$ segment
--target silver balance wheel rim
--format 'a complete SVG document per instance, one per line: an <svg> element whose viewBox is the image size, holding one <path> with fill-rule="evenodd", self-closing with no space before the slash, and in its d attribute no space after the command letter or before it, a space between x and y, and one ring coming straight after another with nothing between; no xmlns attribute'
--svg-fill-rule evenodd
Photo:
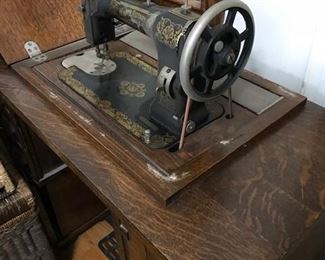
<svg viewBox="0 0 325 260"><path fill-rule="evenodd" d="M239 8L243 9L248 12L252 19L254 24L254 21L252 13L250 9L246 4L239 0L224 0L213 5L204 12L200 17L193 27L184 45L180 61L179 71L180 73L180 79L181 85L186 95L193 100L200 102L204 102L213 100L217 97L203 97L197 94L191 82L190 75L190 68L192 60L193 55L197 44L202 34L205 29L214 18L223 12L231 8ZM247 64L247 59L244 65L243 63L243 67Z"/></svg>

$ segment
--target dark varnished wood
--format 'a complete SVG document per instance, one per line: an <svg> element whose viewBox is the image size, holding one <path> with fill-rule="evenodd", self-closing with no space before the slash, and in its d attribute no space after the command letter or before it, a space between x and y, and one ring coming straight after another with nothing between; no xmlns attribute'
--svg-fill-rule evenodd
<svg viewBox="0 0 325 260"><path fill-rule="evenodd" d="M106 148L108 152L116 156L116 160L163 203L168 204L194 181L206 173L252 138L296 107L305 103L305 97L292 93L277 85L248 72L244 73L242 77L283 97L285 98L262 114L258 116L244 108L234 104L235 119L229 120L223 118L213 122L186 138L186 144L183 150L171 154L167 149L157 150L150 149L128 134L123 128L119 126L110 118L104 115L58 79L57 73L64 68L60 65L63 57L40 65L34 66L25 62L14 65L14 69L40 92L44 97L57 106L64 113L93 137L97 141ZM110 48L118 50L123 49L135 55L138 51L120 42L114 42ZM155 66L156 61L142 53L142 59ZM176 176L176 180L159 177L156 173ZM133 161L132 166L127 162ZM79 45L75 48L80 49ZM223 144L225 140L227 144Z"/></svg>
<svg viewBox="0 0 325 260"><path fill-rule="evenodd" d="M297 248L301 248L313 239L318 239L318 246L312 250L306 250L302 259L309 259L321 252L321 246L325 244L324 237L313 236L312 228L320 223L324 223L324 218L320 217L325 208L325 163L324 159L325 131L325 110L311 103L287 117L275 126L271 127L239 150L231 160L227 159L206 178L199 181L167 208L163 207L128 174L125 169L119 166L113 156L91 139L87 133L67 118L54 106L44 99L10 72L3 72L0 77L0 92L16 112L113 211L125 217L131 226L137 231L148 246L155 249L157 253L171 259L277 259ZM308 232L312 233L308 235L308 242L305 236ZM295 259L300 259L299 255L295 255Z"/></svg>
<svg viewBox="0 0 325 260"><path fill-rule="evenodd" d="M36 134L32 132L12 110L4 103L0 95L0 137L4 142L18 170L22 173L34 194L38 206L40 210L40 216L49 239L52 244L61 244L68 242L101 218L108 214L106 208L102 203L89 189L85 184L81 182L63 162L42 141Z"/></svg>
<svg viewBox="0 0 325 260"><path fill-rule="evenodd" d="M214 250L208 254L215 255L219 248L225 247L232 248L231 241L233 236L244 242L234 246L233 251L239 255L243 255L248 257L259 256L272 256L273 252L265 242L258 239L247 228L245 232L240 232L241 223L236 221L231 215L218 204L213 207L218 213L218 217L208 225L222 227L222 238L217 234L220 232L209 231L208 240L197 237L202 232L199 227L195 228L192 234L188 233L188 223L183 227L172 230L174 224L179 225L184 221L183 217L172 210L167 215L162 218L161 214L165 211L164 207L158 205L156 201L147 193L121 168L114 163L115 159L100 146L95 144L86 133L82 131L60 113L56 111L55 107L46 102L39 99L29 103L33 95L31 89L25 90L21 88L22 81L10 82L10 87L1 88L1 92L8 98L5 92L11 92L15 97L27 98L24 102L20 99L19 103L21 107L14 106L16 113L26 120L32 129L47 142L50 147L57 152L60 157L68 164L70 168L79 173L81 178L86 181L85 176L80 173L86 170L88 174L92 175L96 178L88 184L95 190L103 192L108 196L113 195L117 200L110 201L107 197L105 200L110 207L126 216L137 214L139 205L145 210L144 215L137 220L142 227L138 226L136 228L143 234L143 228L147 230L146 239L151 242L155 241L161 244L163 235L161 231L166 230L165 239L166 245L160 245L166 249L167 256L171 249L174 252L173 245L182 250L184 254L175 252L171 254L174 258L178 256L190 257L193 253L193 248L195 243L199 243L201 248L210 245L210 239L220 241L213 246ZM188 211L196 207L190 200L187 205L182 209ZM27 118L22 110L29 109L33 118ZM40 128L36 127L39 123L44 124L46 132L40 131ZM60 128L60 136L69 138L64 140L59 138L57 130ZM100 183L104 184L104 188L95 188ZM251 241L252 248L248 248L248 241ZM184 243L192 240L192 245ZM68 145L62 150L62 144ZM126 208L122 209L121 206L125 203ZM175 239L170 240L171 236L175 236ZM58 120L63 124L58 126ZM208 220L203 217L200 221ZM142 207L137 203L141 201ZM196 197L194 192L191 197ZM200 202L198 207L203 207ZM229 227L224 227L227 222ZM45 126L45 122L51 123ZM103 199L105 197L97 193ZM50 109L54 112L49 114ZM55 141L50 143L49 139ZM261 250L257 248L260 244ZM66 136L69 132L72 135ZM180 239L183 235L185 239ZM193 215L194 219L198 217ZM203 253L202 257L207 253ZM81 153L77 151L84 151Z"/></svg>
<svg viewBox="0 0 325 260"><path fill-rule="evenodd" d="M56 0L35 0L31 1L19 0L2 0L0 4L0 52L8 64L16 62L28 57L27 53L24 48L24 43L31 40L37 43L43 52L63 45L75 41L84 37L84 33L82 23L82 16L79 9L80 4L80 0L68 0L64 1Z"/></svg>

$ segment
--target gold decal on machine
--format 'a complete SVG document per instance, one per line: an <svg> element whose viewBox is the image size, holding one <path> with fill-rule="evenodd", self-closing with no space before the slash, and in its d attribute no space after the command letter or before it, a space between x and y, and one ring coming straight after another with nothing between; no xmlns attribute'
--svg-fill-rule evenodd
<svg viewBox="0 0 325 260"><path fill-rule="evenodd" d="M145 90L146 92L145 84L132 82L126 81L122 81L120 84L119 88L120 94L125 96L136 97L141 98L145 96Z"/></svg>
<svg viewBox="0 0 325 260"><path fill-rule="evenodd" d="M163 43L171 47L172 48L177 48L180 37L183 35L185 29L182 25L174 23L168 18L164 18L163 16L159 22L158 22L157 26L157 30L155 35L158 40Z"/></svg>

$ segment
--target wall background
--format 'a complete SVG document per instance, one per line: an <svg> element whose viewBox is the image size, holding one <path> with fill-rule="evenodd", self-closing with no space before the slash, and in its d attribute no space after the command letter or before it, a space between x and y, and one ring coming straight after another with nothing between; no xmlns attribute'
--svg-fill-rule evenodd
<svg viewBox="0 0 325 260"><path fill-rule="evenodd" d="M255 20L256 32L254 48L246 68L266 78L284 86L292 90L307 96L310 100L325 107L325 0L311 0L307 1L295 0L243 0L252 10ZM242 21L239 17L235 22L238 27L242 27Z"/></svg>

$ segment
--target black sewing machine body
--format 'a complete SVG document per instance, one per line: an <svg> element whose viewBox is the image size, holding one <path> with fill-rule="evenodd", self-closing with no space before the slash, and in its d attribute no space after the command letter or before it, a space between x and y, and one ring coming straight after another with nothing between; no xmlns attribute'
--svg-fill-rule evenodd
<svg viewBox="0 0 325 260"><path fill-rule="evenodd" d="M168 8L149 3L132 0L128 1L122 0L85 0L82 5L82 9L84 16L84 24L87 41L97 48L97 57L104 59L109 59L115 63L115 70L105 75L88 75L77 69L71 76L84 88L88 88L98 98L106 102L106 106L102 104L101 109L112 110L108 114L114 117L118 117L117 121L125 127L134 135L153 148L163 148L177 142L180 137L183 122L187 96L182 86L180 76L180 62L184 46L190 32L200 16L194 12L183 8ZM203 96L211 96L210 100L192 100L191 109L186 126L186 134L189 134L225 114L225 109L218 97L229 88L238 75L249 55L254 37L253 23L250 19L251 32L245 45L247 50L241 55L245 59L235 68L235 61L240 60L240 33L232 27L233 21L205 29L196 47L191 67L190 77L198 92ZM126 53L118 53L100 49L99 46L115 40L114 17L149 36L154 42L157 51L158 67L154 68L137 57L132 57ZM214 85L215 80L221 79L229 74L231 79L226 79L221 86L217 86L217 94ZM223 45L219 51L215 46L217 42ZM67 75L60 76L67 83ZM249 14L245 10L244 14L249 18Z"/></svg>

